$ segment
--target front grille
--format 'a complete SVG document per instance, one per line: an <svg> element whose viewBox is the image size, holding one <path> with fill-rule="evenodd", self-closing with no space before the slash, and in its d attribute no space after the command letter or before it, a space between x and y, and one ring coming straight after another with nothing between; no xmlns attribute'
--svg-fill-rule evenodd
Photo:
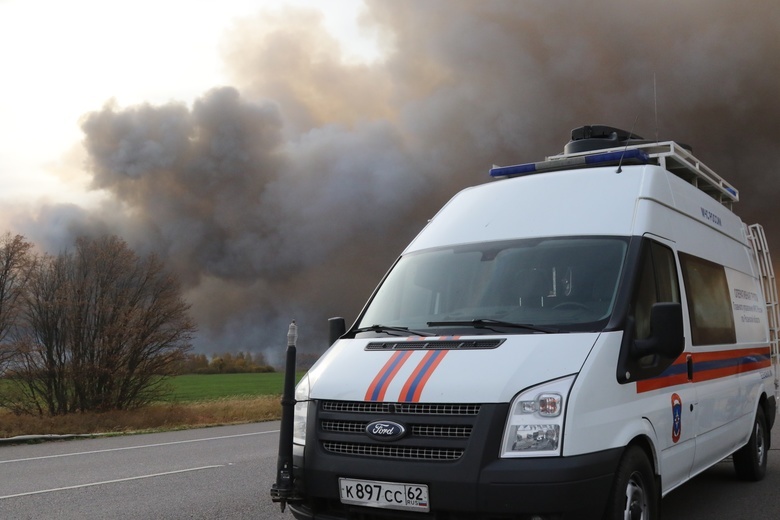
<svg viewBox="0 0 780 520"><path fill-rule="evenodd" d="M360 433L364 432L368 422L358 422L336 421L327 421L323 420L321 423L321 427L323 431L332 432L339 432Z"/></svg>
<svg viewBox="0 0 780 520"><path fill-rule="evenodd" d="M413 460L444 461L449 461L456 460L461 457L463 453L463 449L452 449L396 446L360 444L352 444L333 442L323 442L323 446L325 450L333 453L357 456L363 456Z"/></svg>
<svg viewBox="0 0 780 520"><path fill-rule="evenodd" d="M411 429L413 436L428 437L453 438L469 438L472 430L472 426L429 425L422 425L412 424ZM368 422L328 421L321 421L322 431L335 432L364 433Z"/></svg>
<svg viewBox="0 0 780 520"><path fill-rule="evenodd" d="M413 434L418 436L427 437L456 438L469 438L472 431L472 426L447 426L425 425L413 425Z"/></svg>
<svg viewBox="0 0 780 520"><path fill-rule="evenodd" d="M321 401L317 411L318 436L322 447L328 453L341 456L443 462L458 460L465 453L481 408L480 404L358 402L352 401ZM398 440L377 440L366 433L366 427L374 421L388 421L400 423L406 428L406 434Z"/></svg>

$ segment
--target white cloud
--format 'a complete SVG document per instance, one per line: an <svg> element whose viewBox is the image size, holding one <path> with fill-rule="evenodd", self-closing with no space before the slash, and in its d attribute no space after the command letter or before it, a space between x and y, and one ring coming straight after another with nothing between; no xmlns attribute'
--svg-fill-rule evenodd
<svg viewBox="0 0 780 520"><path fill-rule="evenodd" d="M233 20L267 9L278 9L288 4L323 10L325 28L346 43L345 59L370 59L376 55L375 48L361 36L356 26L361 0L318 2L311 0L239 0L205 1L137 0L133 2L108 2L97 0L47 1L11 0L0 3L0 59L3 81L0 93L0 201L44 197L72 201L80 198L84 183L67 183L59 169L65 167L72 171L66 176L73 180L72 165L63 165L75 144L83 138L78 121L83 114L99 109L108 99L125 106L147 102L158 105L173 100L189 103L209 89L226 83L219 51L220 41Z"/></svg>

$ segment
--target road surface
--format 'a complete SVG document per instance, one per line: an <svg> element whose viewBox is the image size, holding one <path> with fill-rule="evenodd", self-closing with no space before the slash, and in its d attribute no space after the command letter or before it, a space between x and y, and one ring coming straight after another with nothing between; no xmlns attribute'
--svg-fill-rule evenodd
<svg viewBox="0 0 780 520"><path fill-rule="evenodd" d="M160 519L293 520L289 513L282 514L269 497L269 489L275 478L279 422L253 424L142 435L125 436L10 446L0 444L0 519L131 519L135 520ZM780 497L776 492L780 485L780 437L775 432L767 478L759 483L736 482L730 462L721 463L670 494L662 502L662 520L688 520L724 518L780 519Z"/></svg>
<svg viewBox="0 0 780 520"><path fill-rule="evenodd" d="M0 446L0 519L50 519L67 520L99 519L292 519L291 515L282 515L278 506L270 502L269 489L275 477L279 422L263 423L152 434L77 440L30 445Z"/></svg>

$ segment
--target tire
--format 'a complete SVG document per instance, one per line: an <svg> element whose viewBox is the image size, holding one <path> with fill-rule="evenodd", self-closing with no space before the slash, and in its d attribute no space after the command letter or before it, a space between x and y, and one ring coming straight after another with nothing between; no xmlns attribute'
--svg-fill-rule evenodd
<svg viewBox="0 0 780 520"><path fill-rule="evenodd" d="M623 456L618 466L604 517L604 520L657 520L659 508L659 495L653 470L649 460L644 451L636 446L629 446Z"/></svg>
<svg viewBox="0 0 780 520"><path fill-rule="evenodd" d="M764 478L766 471L768 452L769 434L763 409L759 406L756 413L752 432L749 440L747 444L734 453L733 458L734 467L738 478L747 481L759 481Z"/></svg>

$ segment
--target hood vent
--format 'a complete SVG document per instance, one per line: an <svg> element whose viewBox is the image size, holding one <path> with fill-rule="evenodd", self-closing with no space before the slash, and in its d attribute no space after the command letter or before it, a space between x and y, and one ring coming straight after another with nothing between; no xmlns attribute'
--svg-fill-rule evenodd
<svg viewBox="0 0 780 520"><path fill-rule="evenodd" d="M472 340L429 340L399 341L373 342L366 344L365 351L386 351L409 350L480 350L495 349L505 341L505 337L500 339Z"/></svg>

